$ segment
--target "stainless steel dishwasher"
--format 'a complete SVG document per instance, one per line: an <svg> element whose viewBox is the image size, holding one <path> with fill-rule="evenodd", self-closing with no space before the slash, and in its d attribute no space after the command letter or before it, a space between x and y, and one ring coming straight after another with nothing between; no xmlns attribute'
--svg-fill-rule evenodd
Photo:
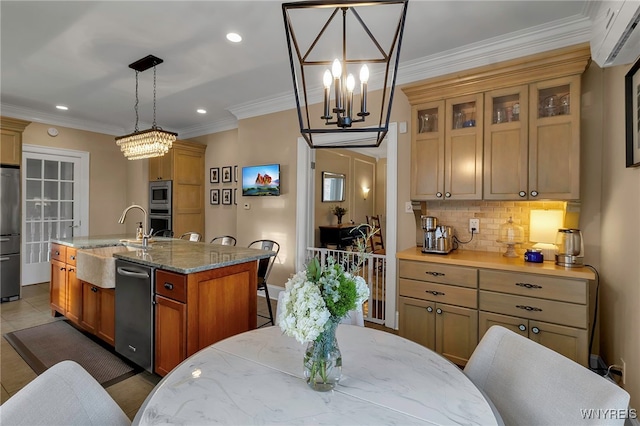
<svg viewBox="0 0 640 426"><path fill-rule="evenodd" d="M115 348L117 352L147 370L153 373L154 345L154 315L153 304L155 273L155 268L123 260L117 258L116 263L115 308Z"/></svg>

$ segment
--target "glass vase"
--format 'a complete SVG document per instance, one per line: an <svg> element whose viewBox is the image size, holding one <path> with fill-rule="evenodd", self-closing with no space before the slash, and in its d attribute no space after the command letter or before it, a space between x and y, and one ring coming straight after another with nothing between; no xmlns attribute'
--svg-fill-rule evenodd
<svg viewBox="0 0 640 426"><path fill-rule="evenodd" d="M337 215L338 223L338 225L342 224L342 215Z"/></svg>
<svg viewBox="0 0 640 426"><path fill-rule="evenodd" d="M335 334L337 327L339 323L329 320L323 332L317 337L315 341L309 342L305 352L304 361L304 376L309 386L316 391L325 392L334 389L341 377L342 363L342 359L341 354Z"/></svg>

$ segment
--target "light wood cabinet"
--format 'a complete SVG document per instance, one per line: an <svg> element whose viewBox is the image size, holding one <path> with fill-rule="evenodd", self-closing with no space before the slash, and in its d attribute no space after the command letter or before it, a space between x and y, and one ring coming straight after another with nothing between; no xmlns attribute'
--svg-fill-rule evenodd
<svg viewBox="0 0 640 426"><path fill-rule="evenodd" d="M529 129L529 198L558 199L579 199L580 163L580 75L576 75L537 83L530 85L530 105L531 119Z"/></svg>
<svg viewBox="0 0 640 426"><path fill-rule="evenodd" d="M187 232L197 232L204 235L204 196L205 158L206 145L181 141L175 141L172 148L166 155L149 159L149 180L173 180L172 191L172 229L177 236Z"/></svg>
<svg viewBox="0 0 640 426"><path fill-rule="evenodd" d="M60 314L64 314L66 310L66 292L67 288L66 283L66 264L55 259L51 259L50 263L51 267L50 290L50 303L53 315L55 316L56 312Z"/></svg>
<svg viewBox="0 0 640 426"><path fill-rule="evenodd" d="M173 150L169 150L169 152L163 156L150 158L149 161L149 181L160 180L173 180Z"/></svg>
<svg viewBox="0 0 640 426"><path fill-rule="evenodd" d="M81 326L87 331L97 336L114 347L115 344L115 290L111 288L102 288L87 282L81 281L82 285L82 313Z"/></svg>
<svg viewBox="0 0 640 426"><path fill-rule="evenodd" d="M512 200L549 199L571 200L579 198L580 137L580 77L586 68L590 57L588 45L579 45L427 80L402 88L412 106L411 198L415 200L462 199ZM456 129L456 105L463 104L462 110L466 112L472 97L476 97L475 126ZM462 123L471 124L467 115Z"/></svg>
<svg viewBox="0 0 640 426"><path fill-rule="evenodd" d="M246 263L185 275L163 270L156 270L155 323L155 355L154 372L160 375L165 375L187 357L201 349L225 338L257 328L257 262Z"/></svg>
<svg viewBox="0 0 640 426"><path fill-rule="evenodd" d="M441 354L459 366L464 366L477 345L478 333L477 288L477 269L471 268L401 260L399 264L399 334L403 337L421 344Z"/></svg>
<svg viewBox="0 0 640 426"><path fill-rule="evenodd" d="M10 165L21 166L22 138L22 133L26 127L30 122L13 118L5 117L0 117L0 163Z"/></svg>
<svg viewBox="0 0 640 426"><path fill-rule="evenodd" d="M483 116L482 93L449 99L432 103L422 104L412 108L414 119L412 149L412 200L436 200L440 199L461 200L482 199L482 153L483 121L476 119Z"/></svg>
<svg viewBox="0 0 640 426"><path fill-rule="evenodd" d="M549 277L539 275L485 270L480 270L480 284L479 304L480 314L479 337L481 338L490 326L496 324L502 325L562 354L588 367L589 354L588 339L591 322L590 313L589 282L585 280Z"/></svg>

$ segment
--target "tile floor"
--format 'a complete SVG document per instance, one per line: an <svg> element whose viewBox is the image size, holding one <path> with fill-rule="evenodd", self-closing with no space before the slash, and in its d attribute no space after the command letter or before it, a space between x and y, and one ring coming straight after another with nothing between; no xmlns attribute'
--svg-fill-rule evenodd
<svg viewBox="0 0 640 426"><path fill-rule="evenodd" d="M63 319L63 317L52 317L49 302L49 283L42 283L23 287L21 299L0 304L0 334L4 334L13 331ZM2 336L0 350L0 402L3 403L37 376L33 371L7 341ZM142 403L160 379L158 375L143 372L106 388L108 392L128 416L133 419ZM258 315L268 316L267 307L262 297L258 297ZM369 326L391 332L395 331L384 327L365 323ZM272 300L272 308L275 316L277 300ZM258 316L258 325L263 324L266 320Z"/></svg>

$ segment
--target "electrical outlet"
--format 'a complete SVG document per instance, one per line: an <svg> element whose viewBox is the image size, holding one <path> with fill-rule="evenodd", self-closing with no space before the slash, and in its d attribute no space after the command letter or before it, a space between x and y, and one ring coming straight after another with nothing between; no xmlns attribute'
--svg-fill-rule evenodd
<svg viewBox="0 0 640 426"><path fill-rule="evenodd" d="M621 358L620 358L622 373L622 384L625 385L626 379L626 365L625 361Z"/></svg>
<svg viewBox="0 0 640 426"><path fill-rule="evenodd" d="M476 218L471 218L473 219L469 219L469 231L471 234L473 228L475 229L474 233L477 234L479 234L479 228L480 220Z"/></svg>
<svg viewBox="0 0 640 426"><path fill-rule="evenodd" d="M413 207L411 201L407 201L406 203L405 201L405 213L413 213Z"/></svg>

